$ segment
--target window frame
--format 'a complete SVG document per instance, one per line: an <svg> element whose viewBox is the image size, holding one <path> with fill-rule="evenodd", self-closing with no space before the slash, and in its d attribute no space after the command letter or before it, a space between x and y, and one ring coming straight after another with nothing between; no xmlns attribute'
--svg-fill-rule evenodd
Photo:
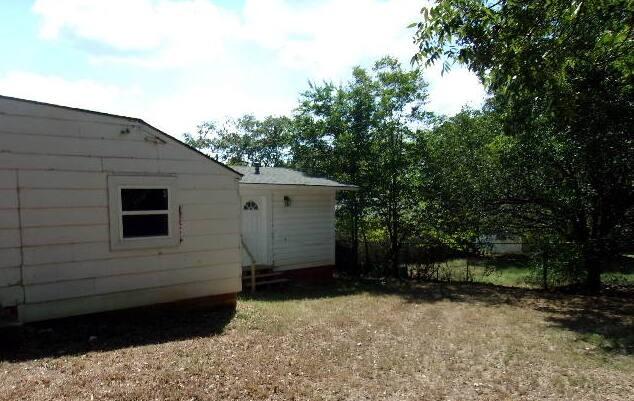
<svg viewBox="0 0 634 401"><path fill-rule="evenodd" d="M110 227L110 244L111 250L120 250L146 248L158 248L179 246L181 240L178 207L176 203L177 195L176 176L126 176L110 175L108 180ZM122 194L122 189L166 189L168 197L168 209L160 210L123 211ZM123 237L123 215L164 215L168 216L168 234L159 236L135 237Z"/></svg>

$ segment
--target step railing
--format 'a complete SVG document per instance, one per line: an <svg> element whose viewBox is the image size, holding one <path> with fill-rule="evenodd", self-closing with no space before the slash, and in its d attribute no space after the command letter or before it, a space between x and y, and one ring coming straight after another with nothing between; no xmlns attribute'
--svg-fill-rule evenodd
<svg viewBox="0 0 634 401"><path fill-rule="evenodd" d="M241 237L241 241L242 245L248 256L251 262L250 269L251 288L251 292L254 293L256 290L256 275L255 260L252 254L246 244L242 236Z"/></svg>

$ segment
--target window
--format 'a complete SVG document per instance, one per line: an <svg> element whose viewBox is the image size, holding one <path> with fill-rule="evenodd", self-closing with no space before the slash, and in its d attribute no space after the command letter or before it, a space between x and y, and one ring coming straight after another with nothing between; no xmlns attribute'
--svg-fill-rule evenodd
<svg viewBox="0 0 634 401"><path fill-rule="evenodd" d="M250 200L246 202L243 207L244 210L258 210L258 206L257 203L251 200Z"/></svg>
<svg viewBox="0 0 634 401"><path fill-rule="evenodd" d="M180 241L180 233L178 229L178 209L175 203L176 177L120 176L110 176L108 180L109 190L110 226L111 249L152 248L177 245Z"/></svg>
<svg viewBox="0 0 634 401"><path fill-rule="evenodd" d="M169 188L121 188L122 230L122 238L164 237L169 235Z"/></svg>

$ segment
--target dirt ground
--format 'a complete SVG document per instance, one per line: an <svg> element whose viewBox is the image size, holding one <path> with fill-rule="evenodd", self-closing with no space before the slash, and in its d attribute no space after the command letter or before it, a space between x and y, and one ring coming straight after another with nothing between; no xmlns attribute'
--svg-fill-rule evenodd
<svg viewBox="0 0 634 401"><path fill-rule="evenodd" d="M156 307L30 325L0 334L0 400L428 400L634 400L634 298L629 294L596 297L574 296L482 285L405 284L339 281L328 286L279 288L240 297L236 311L214 311L191 307Z"/></svg>

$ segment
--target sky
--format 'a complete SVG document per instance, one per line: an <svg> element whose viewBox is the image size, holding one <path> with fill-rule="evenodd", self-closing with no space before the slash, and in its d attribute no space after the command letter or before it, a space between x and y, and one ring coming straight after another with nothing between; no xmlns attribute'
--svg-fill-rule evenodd
<svg viewBox="0 0 634 401"><path fill-rule="evenodd" d="M419 12L426 0L218 0L3 0L0 4L0 45L3 55L0 59L0 94L140 118L174 136L193 131L200 122L251 113L259 117L291 113L301 92L307 89L309 81L346 82L354 66L370 67L374 61L385 55L396 57L407 67L417 48L412 41L413 31L408 25L419 20ZM439 65L425 69L425 77L429 84L428 110L448 115L455 114L465 105L480 107L485 95L484 90L474 75L462 67L454 67L451 72L441 75Z"/></svg>

